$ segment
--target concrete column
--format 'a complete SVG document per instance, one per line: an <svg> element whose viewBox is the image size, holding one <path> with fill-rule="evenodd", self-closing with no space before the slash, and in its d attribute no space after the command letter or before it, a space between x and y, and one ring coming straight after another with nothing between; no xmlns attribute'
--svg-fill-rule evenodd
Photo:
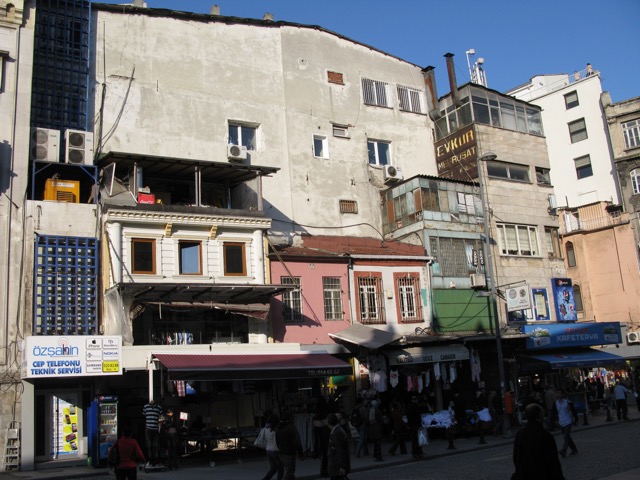
<svg viewBox="0 0 640 480"><path fill-rule="evenodd" d="M255 230L253 233L253 241L252 241L254 248L254 260L253 264L254 272L254 276L256 283L264 284L265 280L264 248L264 239L262 230Z"/></svg>

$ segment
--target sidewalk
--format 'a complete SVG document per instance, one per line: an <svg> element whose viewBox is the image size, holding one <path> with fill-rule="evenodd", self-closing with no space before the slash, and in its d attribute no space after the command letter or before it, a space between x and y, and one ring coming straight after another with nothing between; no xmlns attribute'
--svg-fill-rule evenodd
<svg viewBox="0 0 640 480"><path fill-rule="evenodd" d="M387 454L391 441L384 442L382 448L384 462L376 462L371 455L359 458L352 455L352 471L357 472L421 461L473 451L493 448L497 446L512 444L517 427L514 427L508 436L486 436L486 444L480 444L478 436L455 439L454 444L455 449L450 449L447 440L443 438L432 438L428 446L423 447L424 458L416 460L409 454L391 456ZM178 474L190 473L195 478L204 478L213 474L218 478L229 480L244 480L251 477L260 478L266 472L267 462L263 452L247 452L240 463L236 455L224 452L216 457L216 465L212 467L202 458L186 458ZM85 478L96 480L114 475L106 469L96 469L84 466L53 468L25 472L21 471L0 472L0 480L30 479L39 480L56 480ZM300 480L314 480L320 478L320 461L309 458L298 462L296 476ZM574 431L603 427L609 425L614 425L618 421L606 422L606 417L603 413L589 415L589 425L583 425L582 419ZM640 478L640 469L605 477L606 480L628 480ZM167 479L177 477L171 472L166 472ZM143 480L146 474L140 473L139 478ZM629 421L638 422L640 418L633 418ZM410 445L407 441L407 446L410 452ZM560 435L556 430L555 435Z"/></svg>

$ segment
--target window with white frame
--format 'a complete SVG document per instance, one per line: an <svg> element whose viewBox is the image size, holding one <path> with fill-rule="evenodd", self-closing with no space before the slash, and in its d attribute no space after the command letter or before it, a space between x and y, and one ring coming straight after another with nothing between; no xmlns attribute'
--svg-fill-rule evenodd
<svg viewBox="0 0 640 480"><path fill-rule="evenodd" d="M396 283L399 310L400 314L399 318L401 322L409 323L414 322L419 322L423 321L422 308L422 304L420 296L420 289L419 276L416 274L394 274Z"/></svg>
<svg viewBox="0 0 640 480"><path fill-rule="evenodd" d="M640 119L630 121L621 123L625 146L627 149L640 147Z"/></svg>
<svg viewBox="0 0 640 480"><path fill-rule="evenodd" d="M374 165L378 165L382 166L391 164L390 155L390 143L388 142L370 140L367 142L368 154L368 160L369 164Z"/></svg>
<svg viewBox="0 0 640 480"><path fill-rule="evenodd" d="M343 318L341 281L340 277L323 277L323 286L324 306L325 320L342 320Z"/></svg>
<svg viewBox="0 0 640 480"><path fill-rule="evenodd" d="M362 78L363 99L365 104L384 107L391 107L390 97L389 93L390 87L389 83L365 78Z"/></svg>
<svg viewBox="0 0 640 480"><path fill-rule="evenodd" d="M579 101L577 92L573 91L564 95L566 109L570 109L575 107L579 105Z"/></svg>
<svg viewBox="0 0 640 480"><path fill-rule="evenodd" d="M399 106L400 110L412 112L417 113L423 113L421 98L421 91L417 89L398 85L397 87L397 91L399 102Z"/></svg>
<svg viewBox="0 0 640 480"><path fill-rule="evenodd" d="M590 155L586 155L574 159L576 174L578 179L586 178L592 176L593 176L593 172L592 165L590 159Z"/></svg>
<svg viewBox="0 0 640 480"><path fill-rule="evenodd" d="M357 276L357 286L359 298L358 307L358 312L361 324L385 324L384 310L383 306L384 302L382 287L382 277L371 274L361 274Z"/></svg>
<svg viewBox="0 0 640 480"><path fill-rule="evenodd" d="M630 177L632 186L633 194L640 194L640 169L635 169L630 172Z"/></svg>
<svg viewBox="0 0 640 480"><path fill-rule="evenodd" d="M302 304L301 281L300 277L282 276L280 283L283 285L292 285L296 288L287 291L282 295L283 313L283 318L285 323L300 323L302 320Z"/></svg>
<svg viewBox="0 0 640 480"><path fill-rule="evenodd" d="M249 125L229 122L229 131L228 129L229 136L228 143L231 145L238 145L246 147L247 151L252 151L256 150L257 140L257 127Z"/></svg>
<svg viewBox="0 0 640 480"><path fill-rule="evenodd" d="M539 256L537 229L535 226L510 224L497 224L498 236L499 243L502 255L529 256Z"/></svg>
<svg viewBox="0 0 640 480"><path fill-rule="evenodd" d="M569 131L570 135L571 143L576 143L583 140L587 139L588 137L585 119L583 118L578 120L577 120L568 124Z"/></svg>
<svg viewBox="0 0 640 480"><path fill-rule="evenodd" d="M324 135L313 135L313 147L314 157L321 158L329 158L328 145L328 138Z"/></svg>

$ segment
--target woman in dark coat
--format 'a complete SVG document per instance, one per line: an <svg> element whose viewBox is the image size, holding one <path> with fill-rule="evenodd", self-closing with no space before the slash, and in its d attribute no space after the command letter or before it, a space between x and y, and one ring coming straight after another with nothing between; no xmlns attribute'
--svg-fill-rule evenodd
<svg viewBox="0 0 640 480"><path fill-rule="evenodd" d="M337 415L333 414L329 414L327 418L327 423L331 431L329 437L327 455L327 469L330 479L335 480L341 480L345 479L351 468L350 461L349 438L343 427L339 425Z"/></svg>

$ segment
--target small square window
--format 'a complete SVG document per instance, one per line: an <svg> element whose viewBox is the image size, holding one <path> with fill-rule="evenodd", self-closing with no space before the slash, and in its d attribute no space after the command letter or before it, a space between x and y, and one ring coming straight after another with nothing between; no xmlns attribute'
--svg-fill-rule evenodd
<svg viewBox="0 0 640 480"><path fill-rule="evenodd" d="M568 124L570 135L571 143L576 143L583 140L587 139L588 137L586 125L584 118L579 120L572 122Z"/></svg>
<svg viewBox="0 0 640 480"><path fill-rule="evenodd" d="M201 262L201 243L196 241L185 241L181 240L178 245L179 255L179 273L183 275L202 275Z"/></svg>
<svg viewBox="0 0 640 480"><path fill-rule="evenodd" d="M337 125L333 125L333 135L334 137L345 138L349 138L350 134L349 133L349 129L347 126Z"/></svg>
<svg viewBox="0 0 640 480"><path fill-rule="evenodd" d="M257 138L257 128L252 126L232 123L230 121L229 126L229 136L228 143L231 145L238 145L246 147L247 151L252 151L256 150Z"/></svg>
<svg viewBox="0 0 640 480"><path fill-rule="evenodd" d="M390 157L390 143L386 142L376 141L371 140L367 142L368 152L368 160L369 164L382 166L391 164Z"/></svg>
<svg viewBox="0 0 640 480"><path fill-rule="evenodd" d="M550 170L546 168L538 167L535 168L537 183L541 185L549 185L551 184L550 177Z"/></svg>
<svg viewBox="0 0 640 480"><path fill-rule="evenodd" d="M585 178L593 176L593 172L592 165L590 159L590 155L587 155L574 159L577 177L579 179Z"/></svg>
<svg viewBox="0 0 640 480"><path fill-rule="evenodd" d="M356 201L352 200L341 200L339 201L340 213L350 213L357 214L358 212L358 206Z"/></svg>
<svg viewBox="0 0 640 480"><path fill-rule="evenodd" d="M245 244L240 242L225 242L223 247L224 253L224 276L247 276L245 254Z"/></svg>
<svg viewBox="0 0 640 480"><path fill-rule="evenodd" d="M313 149L314 157L321 158L329 158L328 147L328 140L326 136L322 135L313 135Z"/></svg>
<svg viewBox="0 0 640 480"><path fill-rule="evenodd" d="M131 244L132 252L131 262L132 264L132 273L137 274L156 274L155 265L155 239L143 239L137 238L132 240Z"/></svg>
<svg viewBox="0 0 640 480"><path fill-rule="evenodd" d="M576 91L574 91L564 95L566 109L570 109L578 106L579 102L578 95Z"/></svg>

